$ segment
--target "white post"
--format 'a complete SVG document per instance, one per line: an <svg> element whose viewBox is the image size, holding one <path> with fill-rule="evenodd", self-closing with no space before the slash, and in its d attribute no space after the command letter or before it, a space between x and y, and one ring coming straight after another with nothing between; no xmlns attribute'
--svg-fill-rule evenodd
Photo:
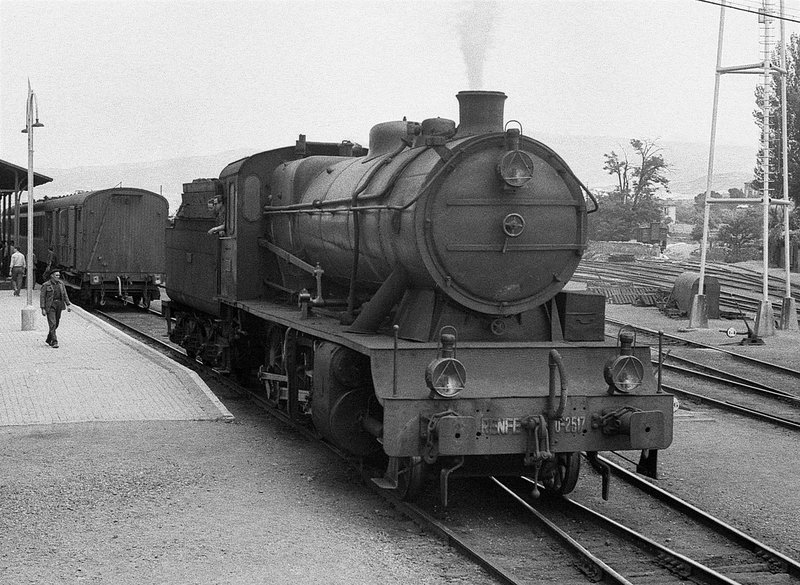
<svg viewBox="0 0 800 585"><path fill-rule="evenodd" d="M28 96L26 108L26 128L22 131L28 134L28 171L27 194L27 277L26 281L27 289L27 305L22 309L21 322L21 330L26 331L35 330L35 319L37 310L33 305L33 288L34 284L33 275L34 270L33 259L33 198L34 182L33 159L33 128L43 126L38 120L38 109L35 96L28 81ZM34 123L34 112L37 118Z"/></svg>
<svg viewBox="0 0 800 585"><path fill-rule="evenodd" d="M782 71L781 76L782 159L782 177L783 197L785 201L783 219L785 279L785 295L783 300L779 325L782 330L799 331L796 305L791 293L791 282L790 227L789 223L790 215L788 180L788 144L787 99L788 65L786 54L785 20L781 17L780 26L780 41L781 45L780 62ZM780 1L780 16L784 17L784 0Z"/></svg>
<svg viewBox="0 0 800 585"><path fill-rule="evenodd" d="M708 236L710 221L710 205L709 200L711 196L714 164L715 143L721 72L721 66L724 32L725 0L721 4L716 68L709 155L708 166L707 184L705 196L703 230L701 247L700 272L697 294L693 298L689 313L689 328L708 328L708 315L706 299L704 292L706 259L708 242Z"/></svg>
<svg viewBox="0 0 800 585"><path fill-rule="evenodd" d="M764 49L763 64L763 100L762 104L763 116L762 139L762 167L763 171L762 212L762 236L763 240L762 253L762 299L755 322L755 336L760 337L774 335L774 316L768 294L769 274L769 244L768 240L769 222L769 202L770 125L772 73L771 52L773 46L771 33L772 17L772 5L771 0L764 0L763 23L763 45Z"/></svg>

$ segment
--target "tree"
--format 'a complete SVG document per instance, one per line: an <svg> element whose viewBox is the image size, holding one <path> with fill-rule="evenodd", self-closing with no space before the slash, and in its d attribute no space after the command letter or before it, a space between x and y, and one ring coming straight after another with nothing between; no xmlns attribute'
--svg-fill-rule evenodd
<svg viewBox="0 0 800 585"><path fill-rule="evenodd" d="M751 209L737 209L728 217L726 222L720 225L717 238L720 244L726 247L726 262L737 262L755 258L760 248L762 231L762 220L759 214L753 213Z"/></svg>
<svg viewBox="0 0 800 585"><path fill-rule="evenodd" d="M729 197L732 198L745 198L745 194L744 191L738 188L730 188L728 189Z"/></svg>
<svg viewBox="0 0 800 585"><path fill-rule="evenodd" d="M635 231L638 226L660 221L664 218L660 205L654 200L642 203L634 209L632 205L623 201L617 192L598 196L599 208L598 212L589 216L589 237L594 240L609 241L626 241L635 237Z"/></svg>
<svg viewBox="0 0 800 585"><path fill-rule="evenodd" d="M636 228L640 225L663 221L663 212L654 195L659 186L668 190L669 181L666 177L669 166L664 160L656 141L633 139L629 141L634 153L629 154L623 147L621 156L614 151L604 155L604 170L617 179L617 187L612 193L599 197L600 207L597 213L590 216L589 237L596 240L628 240L634 237Z"/></svg>
<svg viewBox="0 0 800 585"><path fill-rule="evenodd" d="M631 139L630 144L633 148L638 164L630 161L627 151L623 149L621 158L613 149L610 154L605 154L604 170L617 178L618 183L616 191L621 197L624 204L630 204L632 209L636 209L639 204L651 198L660 185L668 192L669 179L665 177L670 166L663 160L662 151L655 140L643 139Z"/></svg>
<svg viewBox="0 0 800 585"><path fill-rule="evenodd" d="M706 195L704 191L694 197L694 206L695 212L692 230L690 236L693 241L702 242L705 207L705 201ZM719 224L719 219L718 214L715 210L715 206L712 205L709 211L709 230L716 229ZM715 191L711 191L711 198L720 198L721 194Z"/></svg>
<svg viewBox="0 0 800 585"><path fill-rule="evenodd" d="M792 33L786 48L787 61L786 66L787 73L785 77L787 101L788 167L789 196L796 204L800 202L800 34ZM770 192L772 197L778 198L783 197L782 114L780 103L781 92L780 88L781 76L775 75L770 90L770 134L769 138L770 178ZM763 130L763 118L764 86L758 86L755 93L757 109L753 112L757 126ZM754 188L763 189L763 148L760 148L756 162ZM773 62L779 63L779 53L777 49L773 56Z"/></svg>

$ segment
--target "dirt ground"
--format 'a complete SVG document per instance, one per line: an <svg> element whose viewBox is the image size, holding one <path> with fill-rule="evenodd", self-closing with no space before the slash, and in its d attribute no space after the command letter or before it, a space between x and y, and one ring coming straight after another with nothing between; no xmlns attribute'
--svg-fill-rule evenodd
<svg viewBox="0 0 800 585"><path fill-rule="evenodd" d="M1 428L0 433L0 584L102 583L127 584L185 584L328 583L336 584L413 583L489 584L495 582L437 539L426 535L368 490L325 449L284 428L246 401L222 396L223 403L237 416L234 422L171 422L67 424Z"/></svg>

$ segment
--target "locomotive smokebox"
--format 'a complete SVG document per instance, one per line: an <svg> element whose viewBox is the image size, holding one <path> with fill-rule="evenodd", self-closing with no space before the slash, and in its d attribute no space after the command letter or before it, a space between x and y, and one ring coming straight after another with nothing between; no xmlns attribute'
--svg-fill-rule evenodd
<svg viewBox="0 0 800 585"><path fill-rule="evenodd" d="M456 137L462 137L480 134L502 132L504 119L504 102L507 98L505 93L497 91L461 91L456 96L459 101L460 110L459 115L459 124Z"/></svg>

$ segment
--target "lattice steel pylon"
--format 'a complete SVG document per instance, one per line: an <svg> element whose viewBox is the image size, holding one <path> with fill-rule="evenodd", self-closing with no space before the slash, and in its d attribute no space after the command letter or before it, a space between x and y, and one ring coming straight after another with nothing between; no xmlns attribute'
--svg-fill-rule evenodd
<svg viewBox="0 0 800 585"><path fill-rule="evenodd" d="M759 15L761 26L762 61L754 64L722 67L722 56L726 2L722 0L720 7L720 19L707 184L705 196L703 234L701 249L700 274L697 293L693 298L689 316L689 328L708 328L708 323L704 284L708 239L710 207L714 204L740 205L750 203L759 203L762 209L763 263L763 297L755 320L754 333L755 338L774 335L774 315L768 292L769 276L768 235L769 205L781 205L784 210L784 250L786 290L783 302L779 327L786 330L798 330L797 310L791 293L790 262L789 217L791 203L788 192L788 153L786 84L787 78L786 61L786 45L784 13L784 0L780 0L780 64L773 63L775 9L773 0L763 0L763 7ZM711 193L719 97L720 79L722 74L754 74L763 75L762 109L763 113L762 144L763 188L761 198L711 199ZM779 199L769 197L770 125L773 75L780 75L782 123L783 197Z"/></svg>

